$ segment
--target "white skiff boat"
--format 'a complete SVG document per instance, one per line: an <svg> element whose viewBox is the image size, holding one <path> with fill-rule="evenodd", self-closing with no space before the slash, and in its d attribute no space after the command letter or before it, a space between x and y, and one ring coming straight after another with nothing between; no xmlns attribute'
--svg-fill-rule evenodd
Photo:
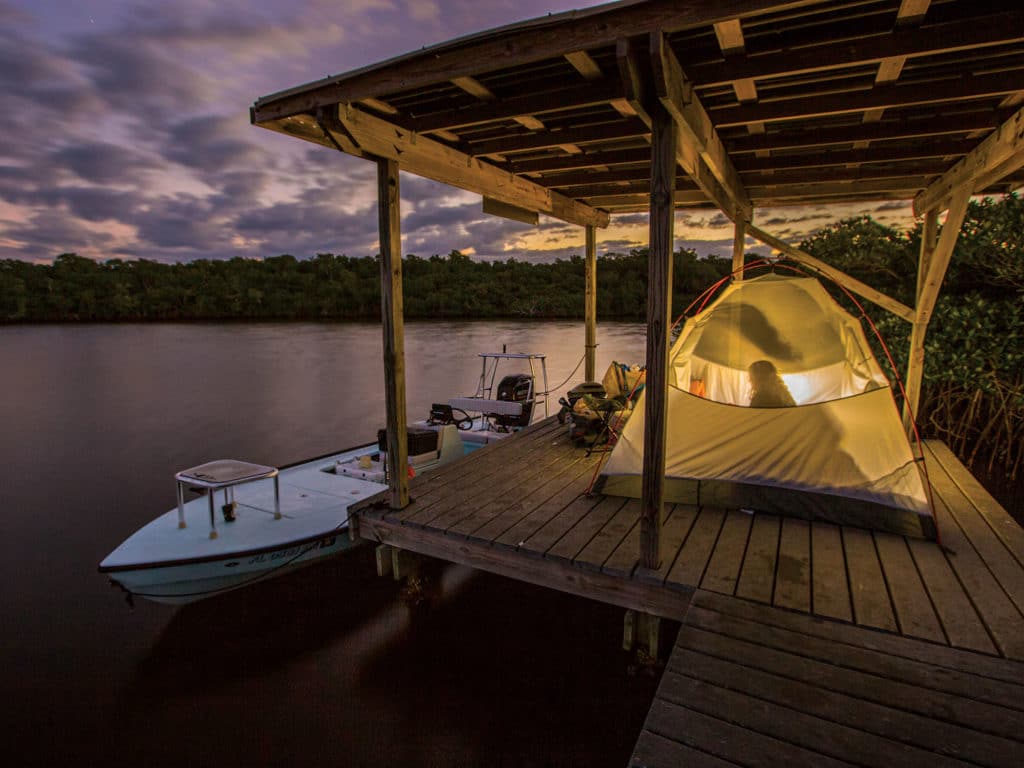
<svg viewBox="0 0 1024 768"><path fill-rule="evenodd" d="M339 553L353 545L348 532L349 506L386 489L383 435L377 443L315 459L282 469L234 460L216 460L176 473L178 505L136 531L101 562L98 569L129 594L162 603L184 604L252 584ZM409 426L409 464L416 475L434 469L530 423L534 403L533 360L545 360L542 355L485 353L481 386L473 398L453 398L448 405L435 405L430 418ZM497 361L508 359L529 360L532 372L503 379L496 398L491 398ZM190 491L203 495L186 501Z"/></svg>

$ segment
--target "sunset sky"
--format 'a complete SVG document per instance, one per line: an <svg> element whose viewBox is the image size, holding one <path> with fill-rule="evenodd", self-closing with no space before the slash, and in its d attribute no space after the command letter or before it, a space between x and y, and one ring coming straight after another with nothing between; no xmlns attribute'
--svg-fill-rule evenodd
<svg viewBox="0 0 1024 768"><path fill-rule="evenodd" d="M261 257L290 253L301 258L323 251L363 257L377 252L374 165L249 125L248 110L255 98L455 37L531 17L593 4L580 0L97 0L0 0L0 79L3 96L0 133L0 257L45 262L67 250L93 258L145 258L163 261ZM482 258L550 259L582 252L583 229L543 217L537 228L482 214L480 197L405 174L402 178L404 252L426 256L458 249ZM839 218L861 212L903 228L913 224L908 204L892 203L858 208L766 209L756 213L755 223L792 240ZM677 214L676 238L702 255L730 252L732 223L711 210ZM619 216L599 237L599 252L646 245L646 215Z"/></svg>

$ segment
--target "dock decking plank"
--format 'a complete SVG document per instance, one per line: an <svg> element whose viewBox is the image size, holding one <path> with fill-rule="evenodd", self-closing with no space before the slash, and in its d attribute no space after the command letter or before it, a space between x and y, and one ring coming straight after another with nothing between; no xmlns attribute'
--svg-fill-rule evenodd
<svg viewBox="0 0 1024 768"><path fill-rule="evenodd" d="M687 766L687 768L734 768L735 763L724 761L714 756L649 731L643 731L636 744L630 764L631 768L654 768L662 766Z"/></svg>
<svg viewBox="0 0 1024 768"><path fill-rule="evenodd" d="M552 445L545 445L517 460L508 462L487 482L477 482L471 475L465 478L467 488L453 496L442 500L435 506L432 517L420 523L431 528L446 531L461 522L476 515L479 509L481 516L495 514L494 505L509 497L521 497L534 489L548 468L559 465L563 458L559 448L565 446L559 441Z"/></svg>
<svg viewBox="0 0 1024 768"><path fill-rule="evenodd" d="M747 546L753 515L743 512L734 510L727 513L721 532L701 583L701 588L725 594L732 595L735 591Z"/></svg>
<svg viewBox="0 0 1024 768"><path fill-rule="evenodd" d="M531 534L518 549L523 552L543 557L547 551L581 521L585 519L592 514L597 506L606 502L608 498L601 496L589 496L581 495L538 529ZM508 540L502 543L508 544Z"/></svg>
<svg viewBox="0 0 1024 768"><path fill-rule="evenodd" d="M933 464L937 463L945 474L954 482L977 512L983 517L997 536L1001 539L1020 565L1024 569L1024 529L1013 518L970 472L945 444L937 440L927 440L925 444Z"/></svg>
<svg viewBox="0 0 1024 768"><path fill-rule="evenodd" d="M894 610L902 634L941 643L948 643L947 638L914 561L905 538L887 533L873 532L872 537L875 542L886 583L891 596Z"/></svg>
<svg viewBox="0 0 1024 768"><path fill-rule="evenodd" d="M504 486L512 485L516 473L531 466L531 462L542 462L547 455L552 461L558 454L558 446L568 442L568 438L561 435L550 437L540 430L534 437L523 441L511 459L507 455L511 446L506 446L504 451L487 447L476 452L491 451L486 460L475 464L465 465L460 460L452 466L461 470L457 476L459 483L433 485L420 492L418 487L411 490L415 500L409 507L397 513L397 518L403 522L416 525L429 525L443 513L460 507L481 493L491 488L496 480ZM465 461L473 458L473 453ZM429 473L425 478L430 479Z"/></svg>
<svg viewBox="0 0 1024 768"><path fill-rule="evenodd" d="M700 583L725 519L725 513L721 510L702 507L672 567L666 580L666 584L686 588L697 587Z"/></svg>
<svg viewBox="0 0 1024 768"><path fill-rule="evenodd" d="M995 642L1002 655L1019 660L1024 660L1024 617L1012 602L987 565L981 558L951 514L944 500L936 494L934 501L935 512L940 523L943 540L943 551L968 595L988 633Z"/></svg>
<svg viewBox="0 0 1024 768"><path fill-rule="evenodd" d="M592 458L587 458L582 455L570 457L564 465L557 465L556 471L534 491L520 502L515 502L503 509L498 515L472 531L467 531L466 535L480 540L493 541L510 529L531 517L548 520L580 494L593 470L596 460ZM453 531L462 532L461 526L454 526Z"/></svg>
<svg viewBox="0 0 1024 768"><path fill-rule="evenodd" d="M1007 546L960 488L945 471L932 471L930 475L934 492L943 504L943 519L952 519L980 558L1013 603L1018 612L1024 611L1024 568ZM954 538L960 538L954 530Z"/></svg>
<svg viewBox="0 0 1024 768"><path fill-rule="evenodd" d="M774 605L810 613L812 605L811 600L810 526L805 520L792 518L783 518L781 532L775 584Z"/></svg>
<svg viewBox="0 0 1024 768"><path fill-rule="evenodd" d="M583 496L594 467L588 463L579 474L573 475L557 493L496 537L493 542L495 546L513 548L524 547L534 534L546 526L572 504L582 497L593 506L597 499Z"/></svg>
<svg viewBox="0 0 1024 768"><path fill-rule="evenodd" d="M811 526L812 605L815 614L850 622L853 618L847 575L847 565L839 527L830 523L814 522Z"/></svg>
<svg viewBox="0 0 1024 768"><path fill-rule="evenodd" d="M1003 740L1021 742L1020 711L946 692L922 688L912 683L889 679L834 663L801 655L799 644L787 649L764 646L753 636L736 637L687 625L680 632L667 668L712 683L758 695L764 698L839 722L844 722L873 733L929 748L928 740L940 738L947 744L961 744L976 737L965 730L998 737ZM904 729L924 732L918 739L900 733ZM871 705L857 713L857 720L847 714L864 704ZM895 710L891 713L878 710L879 706ZM903 713L913 716L913 722L907 722ZM920 718L926 719L927 726L922 729ZM944 673L938 667L933 674Z"/></svg>
<svg viewBox="0 0 1024 768"><path fill-rule="evenodd" d="M630 498L594 536L590 541L579 553L574 561L576 565L592 570L602 570L605 563L619 545L632 529L638 526L640 515L640 500Z"/></svg>
<svg viewBox="0 0 1024 768"><path fill-rule="evenodd" d="M699 506L685 504L677 504L672 507L661 533L663 558L660 567L654 571L637 570L634 578L653 583L663 584L675 563L680 551L690 532L699 512Z"/></svg>
<svg viewBox="0 0 1024 768"><path fill-rule="evenodd" d="M896 633L898 628L872 535L867 530L845 527L842 530L843 545L846 556L854 621L859 625L872 627Z"/></svg>
<svg viewBox="0 0 1024 768"><path fill-rule="evenodd" d="M932 722L927 718L789 680L784 676L755 671L700 653L680 654L679 661L690 660L691 668L675 666L665 671L658 695L669 701L733 723L746 729L775 737L802 748L860 765L880 765L914 768L927 764L936 768L956 768L963 765L960 761L932 751L930 744L937 744L942 749L984 756L984 765L1010 768L1010 756L1005 754L1006 741L965 729Z"/></svg>
<svg viewBox="0 0 1024 768"><path fill-rule="evenodd" d="M1024 753L1024 734L1020 726L1024 708L1024 664L776 608L700 589L693 595L641 736L681 744L701 755L710 754L738 765L827 765L841 762L865 766L932 766L940 768L962 765L1005 767L1018 766ZM663 761L634 762L651 768L686 764L665 761L685 752L663 751L646 753Z"/></svg>
<svg viewBox="0 0 1024 768"><path fill-rule="evenodd" d="M591 540L603 527L627 502L626 498L608 496L592 509L590 513L576 524L547 550L545 557L552 560L571 562L575 561L580 552L588 545Z"/></svg>
<svg viewBox="0 0 1024 768"><path fill-rule="evenodd" d="M683 743L736 764L756 768L774 768L783 765L799 768L837 768L851 766L851 763L835 759L788 743L783 740L747 729L726 720L709 716L684 706L656 697L643 728L656 734L669 735Z"/></svg>
<svg viewBox="0 0 1024 768"><path fill-rule="evenodd" d="M736 591L736 596L771 604L773 594L781 525L779 516L759 513L754 516L746 553Z"/></svg>
<svg viewBox="0 0 1024 768"><path fill-rule="evenodd" d="M911 670L922 664L948 669L935 689L969 697L973 691L975 698L1024 711L1024 663L1003 659L996 656L966 652L944 645L868 630L859 631L848 625L792 612L773 610L769 607L700 590L692 597L691 608L694 616L703 616L709 612L762 625L796 632L825 641L824 648L849 644L849 637L856 637L855 645L859 648L875 652L881 657L891 657L893 664L905 660ZM918 682L913 676L909 682Z"/></svg>

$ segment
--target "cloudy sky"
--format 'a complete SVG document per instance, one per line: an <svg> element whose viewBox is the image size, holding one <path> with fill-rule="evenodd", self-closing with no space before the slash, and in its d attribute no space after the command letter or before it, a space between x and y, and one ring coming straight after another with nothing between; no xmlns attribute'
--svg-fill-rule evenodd
<svg viewBox="0 0 1024 768"><path fill-rule="evenodd" d="M81 0L0 0L0 257L44 262L65 251L95 258L146 258L164 261L258 257L290 253L302 258L322 251L363 257L377 252L374 165L249 125L248 110L255 98L464 34L591 3L581 0ZM481 214L480 197L404 174L402 182L404 251L424 256L459 249L482 258L549 259L582 251L583 229L546 218L536 228ZM712 211L677 215L676 237L702 254L730 252L732 224ZM797 237L838 218L823 209L760 210L755 221L783 237ZM647 243L646 216L621 216L599 235L600 250L624 250ZM907 206L888 205L869 211L881 220L901 226L913 224Z"/></svg>

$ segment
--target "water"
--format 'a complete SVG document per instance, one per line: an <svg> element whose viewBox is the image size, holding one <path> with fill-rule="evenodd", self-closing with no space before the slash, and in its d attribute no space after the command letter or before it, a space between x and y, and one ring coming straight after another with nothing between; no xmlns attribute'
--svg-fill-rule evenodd
<svg viewBox="0 0 1024 768"><path fill-rule="evenodd" d="M8 764L73 765L604 765L625 766L653 693L654 680L627 675L627 656L620 650L621 610L451 565L435 575L436 590L424 608L412 609L393 581L376 578L370 547L278 579L178 609L139 601L133 611L96 571L97 562L137 527L174 505L174 471L225 456L279 465L374 440L383 419L380 327L373 324L234 324L0 327L0 488L3 621L0 680L5 705L0 727ZM425 417L430 403L472 391L480 371L476 352L500 350L546 352L552 386L569 377L583 353L583 323L439 322L406 326L409 419ZM645 356L642 325L609 324L599 327L598 374L613 360L640 361ZM566 386L582 381L582 367Z"/></svg>

